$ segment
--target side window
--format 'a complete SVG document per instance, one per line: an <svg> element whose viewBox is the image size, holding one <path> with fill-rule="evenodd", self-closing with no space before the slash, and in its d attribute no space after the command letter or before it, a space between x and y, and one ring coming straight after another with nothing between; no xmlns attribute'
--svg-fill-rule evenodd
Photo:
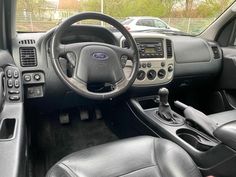
<svg viewBox="0 0 236 177"><path fill-rule="evenodd" d="M236 46L236 19L233 19L227 23L219 32L219 33L216 38L216 40L219 44L221 47Z"/></svg>
<svg viewBox="0 0 236 177"><path fill-rule="evenodd" d="M167 28L167 25L161 21L157 20L154 20L154 23L155 27L165 29Z"/></svg>
<svg viewBox="0 0 236 177"><path fill-rule="evenodd" d="M154 27L154 25L153 20L149 19L140 19L142 20L138 20L136 24L136 25L143 26Z"/></svg>

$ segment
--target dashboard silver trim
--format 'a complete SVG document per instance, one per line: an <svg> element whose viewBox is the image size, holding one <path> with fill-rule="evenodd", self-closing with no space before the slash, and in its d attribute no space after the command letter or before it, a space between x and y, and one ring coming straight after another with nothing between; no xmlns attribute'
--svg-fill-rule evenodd
<svg viewBox="0 0 236 177"><path fill-rule="evenodd" d="M141 68L138 70L141 70L145 72L146 74L145 78L142 80L140 80L136 79L133 85L135 87L143 87L153 85L151 86L156 86L165 84L171 82L173 78L174 74L174 64L175 66L174 52L173 41L172 43L172 56L171 58L167 58L167 52L166 41L167 39L171 41L172 41L168 36L162 34L158 34L142 33L143 34L136 33L132 33L132 35L134 38L135 39L143 38L148 39L148 38L155 39L163 39L164 58L140 58L140 62ZM164 69L166 72L166 74L164 78L160 78L157 76L152 80L148 79L147 74L150 70L155 70L157 74L161 69ZM120 46L123 47L123 42L124 44L125 39L123 36L120 41ZM127 64L127 67L125 67L125 73L128 73L128 67L130 67L130 64ZM168 67L171 66L172 66L173 70L170 72L168 71ZM149 63L151 64L151 67L147 67L148 62ZM142 67L143 64L146 64L146 67ZM163 64L163 63L165 63L164 67Z"/></svg>

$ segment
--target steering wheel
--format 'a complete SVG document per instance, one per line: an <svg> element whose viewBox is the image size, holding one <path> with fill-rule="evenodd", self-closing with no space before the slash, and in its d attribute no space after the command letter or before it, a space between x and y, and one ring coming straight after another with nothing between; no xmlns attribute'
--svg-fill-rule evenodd
<svg viewBox="0 0 236 177"><path fill-rule="evenodd" d="M77 93L87 98L98 100L111 99L125 92L133 83L135 81L139 65L139 53L135 41L129 32L125 28L125 27L113 18L109 16L98 13L88 12L78 14L71 17L66 20L57 27L52 37L51 48L52 63L57 74L62 81ZM113 45L95 42L88 42L65 44L60 43L63 32L69 28L73 24L82 20L88 20L88 19L104 21L114 27L123 34L129 44L130 48L123 48ZM60 65L59 59L61 55L66 55L68 60L73 64L73 68L74 72L70 78L63 71ZM88 89L88 84L92 83L104 83L112 85L111 89L106 92L95 92ZM132 71L128 78L125 75L123 68L127 60L127 59L132 61Z"/></svg>

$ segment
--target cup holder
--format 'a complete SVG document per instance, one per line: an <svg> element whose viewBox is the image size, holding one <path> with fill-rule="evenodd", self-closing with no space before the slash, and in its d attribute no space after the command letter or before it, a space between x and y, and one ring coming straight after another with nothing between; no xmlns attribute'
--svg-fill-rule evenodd
<svg viewBox="0 0 236 177"><path fill-rule="evenodd" d="M200 151L206 151L213 147L217 145L217 143L212 140L211 139L201 135L198 133L192 130L188 129L180 129L176 132L179 137L192 146Z"/></svg>
<svg viewBox="0 0 236 177"><path fill-rule="evenodd" d="M9 118L5 118L7 119L3 119L1 122L0 127L0 141L8 140L13 139L15 134L16 128L16 119Z"/></svg>

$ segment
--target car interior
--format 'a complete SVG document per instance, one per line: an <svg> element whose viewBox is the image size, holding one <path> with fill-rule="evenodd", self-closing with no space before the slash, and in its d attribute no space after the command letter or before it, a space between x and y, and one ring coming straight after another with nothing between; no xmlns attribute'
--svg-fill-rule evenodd
<svg viewBox="0 0 236 177"><path fill-rule="evenodd" d="M67 18L55 27L45 32L16 32L16 0L0 0L0 139L0 177L163 177L236 177L236 50L235 46L236 34L236 2L231 5L199 35L187 35L180 33L161 33L154 31L130 32L116 19L106 14L95 12L81 12ZM112 26L117 30L112 31L102 26L86 25L81 25L77 22L90 19L101 21Z"/></svg>

